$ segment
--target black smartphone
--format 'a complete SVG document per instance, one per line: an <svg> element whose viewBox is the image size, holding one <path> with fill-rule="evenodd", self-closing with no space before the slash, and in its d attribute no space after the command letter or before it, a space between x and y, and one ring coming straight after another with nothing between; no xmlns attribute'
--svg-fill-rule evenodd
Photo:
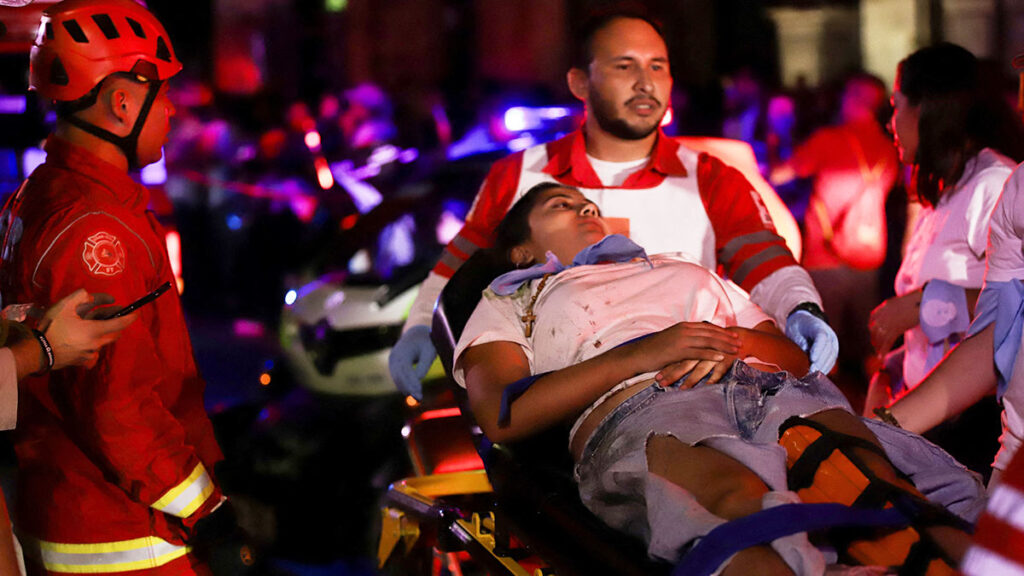
<svg viewBox="0 0 1024 576"><path fill-rule="evenodd" d="M171 288L171 282L167 281L155 289L111 315L105 318L109 319L121 317L131 313L143 306L151 302Z"/></svg>

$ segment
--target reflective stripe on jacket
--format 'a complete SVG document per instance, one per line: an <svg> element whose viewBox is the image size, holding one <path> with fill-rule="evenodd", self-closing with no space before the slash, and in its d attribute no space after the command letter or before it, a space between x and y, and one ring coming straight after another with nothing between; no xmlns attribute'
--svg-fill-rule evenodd
<svg viewBox="0 0 1024 576"><path fill-rule="evenodd" d="M75 544L40 541L34 541L44 566L49 572L75 574L92 574L125 572L159 567L184 556L190 552L190 547L175 545L156 537L151 536L124 541L82 544Z"/></svg>

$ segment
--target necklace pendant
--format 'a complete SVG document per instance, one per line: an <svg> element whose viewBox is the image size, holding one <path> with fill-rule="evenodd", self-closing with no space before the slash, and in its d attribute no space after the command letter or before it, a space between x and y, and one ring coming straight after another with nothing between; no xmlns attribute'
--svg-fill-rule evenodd
<svg viewBox="0 0 1024 576"><path fill-rule="evenodd" d="M533 312L535 304L548 279L553 273L545 273L541 279L527 306L525 314L520 317L522 322L524 323L524 331L525 337L530 338L532 335L532 328L537 316Z"/></svg>
<svg viewBox="0 0 1024 576"><path fill-rule="evenodd" d="M536 318L531 312L527 314L522 316L521 319L524 324L524 331L525 337L530 338L532 335L532 328Z"/></svg>

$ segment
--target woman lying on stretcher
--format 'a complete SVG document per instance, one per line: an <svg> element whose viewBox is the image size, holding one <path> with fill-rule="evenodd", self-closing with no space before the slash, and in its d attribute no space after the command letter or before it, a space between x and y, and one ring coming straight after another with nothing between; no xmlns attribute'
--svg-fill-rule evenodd
<svg viewBox="0 0 1024 576"><path fill-rule="evenodd" d="M856 540L831 541L842 562L893 567L908 564L901 573L951 574L968 540L952 515L924 503L920 492L890 464L890 458L912 477L944 477L946 505L972 521L979 508L980 483L940 449L899 429L874 422L867 428L832 384L818 373L797 380L808 368L808 360L739 289L678 254L650 255L622 236L610 235L597 207L575 189L543 183L529 190L500 224L494 249L476 254L462 269L484 266L507 272L493 281L467 323L455 352L455 378L466 387L473 415L489 439L498 443L521 439L562 422L576 420L569 440L581 497L586 506L610 525L646 539L650 556L673 562L695 541L726 522L783 504L834 502L880 508L896 502L930 510L929 521L884 531L861 529ZM727 561L721 574L821 574L836 555L825 555L801 532L742 550Z"/></svg>

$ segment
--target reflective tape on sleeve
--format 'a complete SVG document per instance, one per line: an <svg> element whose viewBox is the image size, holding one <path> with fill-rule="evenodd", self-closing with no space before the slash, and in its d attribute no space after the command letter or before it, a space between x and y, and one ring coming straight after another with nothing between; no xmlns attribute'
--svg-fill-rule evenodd
<svg viewBox="0 0 1024 576"><path fill-rule="evenodd" d="M93 574L126 572L159 567L188 554L191 548L169 543L159 538L151 536L129 540L103 543L74 544L37 541L41 558L45 567L50 573Z"/></svg>
<svg viewBox="0 0 1024 576"><path fill-rule="evenodd" d="M214 491L214 485L209 475L200 462L185 480L165 493L160 499L153 503L151 507L168 514L183 518L188 517L198 509Z"/></svg>
<svg viewBox="0 0 1024 576"><path fill-rule="evenodd" d="M461 235L456 235L451 242L452 246L464 253L467 257L471 255L481 247L478 244L467 238Z"/></svg>
<svg viewBox="0 0 1024 576"><path fill-rule="evenodd" d="M791 255L785 246L771 245L748 258L733 272L730 279L737 284L742 286L748 275L759 266L774 258Z"/></svg>
<svg viewBox="0 0 1024 576"><path fill-rule="evenodd" d="M445 250L442 254L439 262L453 271L458 269L465 261L465 259L459 257L447 250Z"/></svg>
<svg viewBox="0 0 1024 576"><path fill-rule="evenodd" d="M1024 533L1024 494L1011 485L1003 483L997 486L990 495L987 512L1005 523L1012 526L1014 530Z"/></svg>
<svg viewBox="0 0 1024 576"><path fill-rule="evenodd" d="M723 247L718 256L719 262L730 262L741 249L752 244L780 242L786 242L783 238L777 234L768 230L760 231L736 237L732 239Z"/></svg>

